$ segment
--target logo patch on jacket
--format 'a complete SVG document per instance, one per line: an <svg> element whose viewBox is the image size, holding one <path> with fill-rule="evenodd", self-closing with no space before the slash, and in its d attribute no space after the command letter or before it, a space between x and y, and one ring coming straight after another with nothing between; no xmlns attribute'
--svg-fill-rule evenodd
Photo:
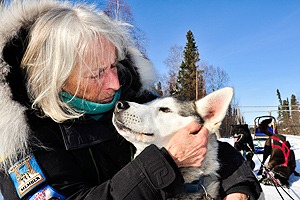
<svg viewBox="0 0 300 200"><path fill-rule="evenodd" d="M51 200L49 199L54 200L65 200L65 197L56 192L51 186L48 185L44 187L38 191L38 192L28 199L29 200Z"/></svg>
<svg viewBox="0 0 300 200"><path fill-rule="evenodd" d="M9 173L18 194L20 198L27 194L29 192L37 186L44 182L46 179L35 158L33 154L30 154L16 163L9 169Z"/></svg>

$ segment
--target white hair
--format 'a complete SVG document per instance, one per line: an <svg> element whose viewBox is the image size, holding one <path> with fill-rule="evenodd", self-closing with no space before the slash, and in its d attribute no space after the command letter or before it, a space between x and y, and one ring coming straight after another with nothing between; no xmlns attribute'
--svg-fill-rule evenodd
<svg viewBox="0 0 300 200"><path fill-rule="evenodd" d="M55 121L60 122L81 116L82 114L75 111L66 103L62 101L59 95L65 82L78 62L83 62L87 48L93 48L92 41L101 36L105 38L115 46L117 54L117 60L121 60L125 58L126 50L131 43L131 41L124 25L112 20L102 12L97 12L86 7L76 6L72 7L62 7L54 8L48 11L36 20L30 32L29 44L22 60L22 67L27 70L28 78L28 94L33 102L33 106L41 109L45 115L50 117ZM100 50L95 48L95 54ZM97 59L96 54L93 59Z"/></svg>

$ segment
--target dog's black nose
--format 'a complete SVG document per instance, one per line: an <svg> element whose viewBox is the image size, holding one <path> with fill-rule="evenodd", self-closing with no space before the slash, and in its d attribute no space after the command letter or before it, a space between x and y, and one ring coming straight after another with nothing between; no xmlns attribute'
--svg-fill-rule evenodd
<svg viewBox="0 0 300 200"><path fill-rule="evenodd" d="M116 103L115 110L116 111L120 111L128 109L130 107L127 101L119 101Z"/></svg>

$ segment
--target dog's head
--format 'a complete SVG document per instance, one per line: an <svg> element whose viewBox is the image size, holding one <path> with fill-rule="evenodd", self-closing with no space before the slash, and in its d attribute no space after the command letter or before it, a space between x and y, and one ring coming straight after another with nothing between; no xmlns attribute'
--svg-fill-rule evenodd
<svg viewBox="0 0 300 200"><path fill-rule="evenodd" d="M269 125L272 121L272 118L268 118L270 119L264 119L259 125L260 132L264 133L269 136L272 136L273 135L272 131L271 133L269 129Z"/></svg>
<svg viewBox="0 0 300 200"><path fill-rule="evenodd" d="M235 142L246 142L247 139L250 139L248 138L252 136L251 135L250 131L248 127L248 124L241 124L237 125L231 125L231 134L234 138Z"/></svg>
<svg viewBox="0 0 300 200"><path fill-rule="evenodd" d="M233 89L228 87L214 92L195 102L189 102L181 101L173 97L160 98L146 104L139 104L132 102L120 101L116 104L113 117L113 123L119 133L126 139L135 145L136 148L141 150L150 144L155 144L159 147L166 146L170 138L179 130L186 126L193 121L196 121L206 127L211 133L218 129L224 117L233 96Z"/></svg>

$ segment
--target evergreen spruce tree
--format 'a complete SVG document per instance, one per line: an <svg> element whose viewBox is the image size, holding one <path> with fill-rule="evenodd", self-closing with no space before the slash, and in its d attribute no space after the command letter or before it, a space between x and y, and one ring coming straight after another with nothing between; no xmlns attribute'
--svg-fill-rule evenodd
<svg viewBox="0 0 300 200"><path fill-rule="evenodd" d="M300 123L299 119L300 121L299 107L299 103L295 95L293 93L291 96L291 104L290 102L291 106L291 134L296 135L300 133L299 130L300 132Z"/></svg>
<svg viewBox="0 0 300 200"><path fill-rule="evenodd" d="M282 102L281 94L278 88L277 90L277 96L279 101L278 112L278 118L277 116L278 124L278 129L279 133L282 133L283 129L282 131L282 125L284 124L283 119L284 112L282 108L283 105Z"/></svg>
<svg viewBox="0 0 300 200"><path fill-rule="evenodd" d="M284 134L290 134L290 109L289 100L287 97L287 99L282 101L282 122L281 127L283 135Z"/></svg>
<svg viewBox="0 0 300 200"><path fill-rule="evenodd" d="M197 64L200 59L199 57L198 48L195 41L193 34L191 30L189 30L186 35L187 41L184 52L184 59L181 64L178 74L177 81L178 86L178 90L176 94L187 100L195 100L196 98L196 81L198 73L196 72L198 69ZM197 80L198 85L199 81Z"/></svg>
<svg viewBox="0 0 300 200"><path fill-rule="evenodd" d="M277 90L277 94L279 101L280 105L282 105L281 93L280 92L278 88Z"/></svg>
<svg viewBox="0 0 300 200"><path fill-rule="evenodd" d="M300 135L300 112L299 103L295 95L293 94L292 93L290 103L288 97L286 100L282 100L281 97L279 90L277 88L277 94L279 101L280 105L278 107L278 132L283 134L287 134Z"/></svg>

